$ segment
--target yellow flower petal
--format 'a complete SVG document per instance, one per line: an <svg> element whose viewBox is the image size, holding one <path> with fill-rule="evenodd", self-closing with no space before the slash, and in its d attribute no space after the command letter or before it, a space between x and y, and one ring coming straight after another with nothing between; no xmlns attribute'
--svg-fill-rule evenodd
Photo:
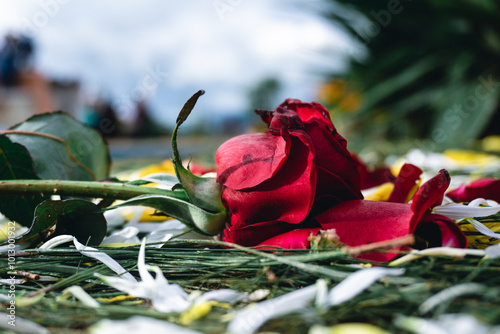
<svg viewBox="0 0 500 334"><path fill-rule="evenodd" d="M493 152L500 152L500 136L496 135L492 135L492 136L485 137L482 141L481 145L483 150Z"/></svg>
<svg viewBox="0 0 500 334"><path fill-rule="evenodd" d="M155 173L167 173L175 175L175 170L173 164L170 160L165 160L157 164L152 164L139 169L132 172L127 172L119 175L118 179L125 180L132 180L139 179L148 175Z"/></svg>
<svg viewBox="0 0 500 334"><path fill-rule="evenodd" d="M387 201L390 195L394 188L394 184L389 182L378 186L374 192L366 196L365 195L365 200L380 201Z"/></svg>
<svg viewBox="0 0 500 334"><path fill-rule="evenodd" d="M123 301L132 299L136 299L137 298L129 295L119 295L119 296L104 298L96 298L97 301L107 303L111 303Z"/></svg>
<svg viewBox="0 0 500 334"><path fill-rule="evenodd" d="M477 231L477 229L467 220L463 220L458 223L461 229L464 233L468 241L468 248L479 249L484 249L492 245L500 243L500 239L489 237L491 236L484 235ZM498 221L483 219L480 221L493 232L500 233L500 222Z"/></svg>
<svg viewBox="0 0 500 334"><path fill-rule="evenodd" d="M210 301L204 301L206 302L199 303L194 305L188 309L188 310L181 314L180 319L180 323L183 325L187 325L191 323L193 321L201 318L210 312L212 308L212 305L214 305L214 302Z"/></svg>
<svg viewBox="0 0 500 334"><path fill-rule="evenodd" d="M498 157L492 155L474 151L468 150L450 150L443 151L443 156L447 157L447 158L451 159L461 167L471 165L476 165L479 167L485 167L489 165L494 163L498 163Z"/></svg>
<svg viewBox="0 0 500 334"><path fill-rule="evenodd" d="M390 333L376 326L370 324L360 323L344 323L346 324L341 324L330 327L325 327L317 325L313 326L309 331L309 334L388 334Z"/></svg>

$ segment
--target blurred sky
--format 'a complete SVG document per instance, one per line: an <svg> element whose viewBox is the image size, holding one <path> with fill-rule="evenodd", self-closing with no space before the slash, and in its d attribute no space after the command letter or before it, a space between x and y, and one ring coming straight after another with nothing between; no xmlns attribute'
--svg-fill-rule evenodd
<svg viewBox="0 0 500 334"><path fill-rule="evenodd" d="M94 1L74 0L2 1L0 15L0 36L10 31L26 32L35 38L36 46L35 66L47 76L58 79L77 79L82 82L84 95L89 98L98 94L111 98L125 117L129 117L134 100L145 97L156 118L169 125L173 124L177 113L187 99L200 88L207 92L200 100L192 118L205 118L242 112L248 110L247 91L265 77L277 77L284 85L278 101L291 97L309 101L314 100L317 87L324 74L343 70L346 59L342 52L351 47L349 39L329 22L317 15L324 3L319 0L300 1L286 0L189 0L185 1L163 0L123 1L116 0Z"/></svg>

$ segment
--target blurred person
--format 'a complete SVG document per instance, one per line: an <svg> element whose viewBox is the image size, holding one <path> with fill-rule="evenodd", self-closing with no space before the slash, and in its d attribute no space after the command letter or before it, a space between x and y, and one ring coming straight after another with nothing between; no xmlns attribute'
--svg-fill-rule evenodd
<svg viewBox="0 0 500 334"><path fill-rule="evenodd" d="M161 126L151 117L145 101L141 100L136 103L136 113L135 118L131 132L131 137L149 137L162 135L167 134L167 130Z"/></svg>

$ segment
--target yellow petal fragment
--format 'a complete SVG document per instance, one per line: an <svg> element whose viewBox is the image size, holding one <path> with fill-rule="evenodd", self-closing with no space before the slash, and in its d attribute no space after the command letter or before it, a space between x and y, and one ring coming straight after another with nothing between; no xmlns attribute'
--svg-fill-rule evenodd
<svg viewBox="0 0 500 334"><path fill-rule="evenodd" d="M387 201L394 188L394 184L390 182L387 182L377 187L375 191L369 195L365 196L365 200L380 201Z"/></svg>
<svg viewBox="0 0 500 334"><path fill-rule="evenodd" d="M217 304L217 302L211 301L207 301L195 304L186 311L180 315L180 323L183 325L188 325L193 321L201 318L207 314L211 311L213 305Z"/></svg>
<svg viewBox="0 0 500 334"><path fill-rule="evenodd" d="M489 154L468 150L454 150L450 149L443 152L443 156L447 157L447 158L451 159L460 166L476 165L479 167L486 167L491 164L498 163L498 157Z"/></svg>
<svg viewBox="0 0 500 334"><path fill-rule="evenodd" d="M390 334L390 333L376 326L370 324L360 323L344 323L346 324L341 324L330 327L325 327L317 325L313 326L309 331L309 334Z"/></svg>

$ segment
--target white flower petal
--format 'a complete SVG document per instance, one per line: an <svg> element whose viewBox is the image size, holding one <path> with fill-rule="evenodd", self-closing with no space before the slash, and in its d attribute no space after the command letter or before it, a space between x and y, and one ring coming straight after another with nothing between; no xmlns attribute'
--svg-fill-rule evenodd
<svg viewBox="0 0 500 334"><path fill-rule="evenodd" d="M248 300L252 302L255 302L260 301L266 298L270 294L270 290L268 289L259 289L254 291L248 295Z"/></svg>
<svg viewBox="0 0 500 334"><path fill-rule="evenodd" d="M359 270L350 275L332 289L330 291L327 298L327 302L329 306L335 306L351 299L363 291L379 279L386 276L398 276L404 274L404 269L394 269L378 267L373 267Z"/></svg>
<svg viewBox="0 0 500 334"><path fill-rule="evenodd" d="M27 248L29 244L27 243L23 243L25 244L15 244L14 250L17 252L23 251L22 250ZM9 245L0 246L0 253L7 253L8 251L12 251L12 249L9 243Z"/></svg>
<svg viewBox="0 0 500 334"><path fill-rule="evenodd" d="M175 284L168 284L162 287L158 287L155 291L155 293L151 299L153 306L158 312L169 313L174 312L181 313L187 310L191 305L191 303L188 299L188 295L179 285Z"/></svg>
<svg viewBox="0 0 500 334"><path fill-rule="evenodd" d="M138 270L142 280L141 282L132 282L118 277L106 276L95 274L99 278L114 288L135 297L148 299L152 301L152 305L157 311L165 313L176 312L181 313L190 307L191 303L188 299L187 293L177 284L169 284L167 280L164 276L160 268L156 266L150 266L145 264L145 239L143 239L138 257ZM155 278L150 274L150 270L155 272L156 276Z"/></svg>
<svg viewBox="0 0 500 334"><path fill-rule="evenodd" d="M121 230L117 231L106 237L105 237L101 243L101 245L111 244L115 243L140 242L137 237L136 237L139 232L139 228L132 226L127 226Z"/></svg>
<svg viewBox="0 0 500 334"><path fill-rule="evenodd" d="M432 296L420 305L419 310L420 314L425 314L444 302L452 300L463 295L470 294L481 294L487 289L484 285L476 283L464 283L452 286L441 291Z"/></svg>
<svg viewBox="0 0 500 334"><path fill-rule="evenodd" d="M478 221L473 219L469 219L468 222L475 227L477 231L487 236L494 238L500 239L500 233L496 233L492 231L487 227L485 225Z"/></svg>
<svg viewBox="0 0 500 334"><path fill-rule="evenodd" d="M122 225L126 222L126 218L124 214L122 213L128 208L118 208L113 210L105 211L103 214L106 220L108 227L108 229L114 228Z"/></svg>
<svg viewBox="0 0 500 334"><path fill-rule="evenodd" d="M412 261L427 255L449 256L452 257L465 257L466 255L477 256L484 256L485 254L484 250L474 249L464 249L448 247L433 247L428 249L420 250L414 250L410 253L404 256L389 263L389 266L396 266L406 262Z"/></svg>
<svg viewBox="0 0 500 334"><path fill-rule="evenodd" d="M141 246L139 252L138 259L137 264L138 262L138 271L143 283L150 285L154 285L154 279L153 277L149 272L146 266L145 261L145 243L146 239L144 238L141 243Z"/></svg>
<svg viewBox="0 0 500 334"><path fill-rule="evenodd" d="M53 238L49 240L39 247L39 250L48 250L58 246L65 243L72 242L74 238L74 236L70 235L61 235Z"/></svg>
<svg viewBox="0 0 500 334"><path fill-rule="evenodd" d="M0 279L0 285L12 285L10 284L18 285L22 284L26 282L26 279Z"/></svg>
<svg viewBox="0 0 500 334"><path fill-rule="evenodd" d="M203 334L203 333L182 327L166 321L142 316L134 316L124 320L112 320L106 319L99 321L96 325L91 326L90 331L91 334L112 334L135 333L157 333L180 334Z"/></svg>
<svg viewBox="0 0 500 334"><path fill-rule="evenodd" d="M176 176L171 174L165 173L153 173L148 175L141 178L141 180L148 181L160 185L158 188L170 189L177 184L179 184L179 181Z"/></svg>
<svg viewBox="0 0 500 334"><path fill-rule="evenodd" d="M452 332L442 326L442 325L435 321L422 318L398 315L394 321L395 325L410 332L417 334L455 334L455 332Z"/></svg>
<svg viewBox="0 0 500 334"><path fill-rule="evenodd" d="M489 216L495 214L500 211L500 205L494 206L483 207L479 207L478 204L484 202L484 199L478 199L482 202L472 202L468 205L456 204L458 203L438 206L432 209L434 213L442 215L454 220L459 220L467 218L476 217L484 217Z"/></svg>
<svg viewBox="0 0 500 334"><path fill-rule="evenodd" d="M91 247L85 246L79 242L74 237L73 242L77 250L81 251L81 254L98 260L105 264L112 270L119 275L120 275L125 279L132 282L136 282L138 281L117 262L104 252L99 251L96 249Z"/></svg>
<svg viewBox="0 0 500 334"><path fill-rule="evenodd" d="M130 222L125 226L132 226L138 228L140 233L151 233L158 230L166 230L170 229L174 231L170 233L177 234L182 233L184 231L188 230L187 226L177 220L173 219L167 219L167 220L163 222ZM179 233L176 231L180 231Z"/></svg>
<svg viewBox="0 0 500 334"><path fill-rule="evenodd" d="M154 231L147 235L146 237L147 243L157 243L159 244L151 245L151 247L160 248L162 247L164 243L168 241L172 238L174 234L168 229L164 230L160 230Z"/></svg>
<svg viewBox="0 0 500 334"><path fill-rule="evenodd" d="M133 282L119 277L113 276L105 276L98 273L94 273L94 275L115 289L124 292L133 297L151 299L151 288L149 288L144 284L140 284L140 282Z"/></svg>
<svg viewBox="0 0 500 334"><path fill-rule="evenodd" d="M86 306L92 308L96 308L100 307L100 304L85 291L82 287L78 286L70 286L62 291L62 295L63 297L68 294L72 295L79 300Z"/></svg>
<svg viewBox="0 0 500 334"><path fill-rule="evenodd" d="M303 308L315 298L317 288L315 284L310 286L294 291L278 297L251 305L248 306L236 312L235 316L228 325L227 332L231 334L249 334L253 333L263 324L270 319L296 311Z"/></svg>
<svg viewBox="0 0 500 334"><path fill-rule="evenodd" d="M327 303L328 297L328 287L325 280L323 279L319 279L316 283L317 290L315 302L315 306L321 308L322 308L328 305Z"/></svg>
<svg viewBox="0 0 500 334"><path fill-rule="evenodd" d="M488 258L494 259L500 257L500 244L496 244L488 247L484 250L485 254Z"/></svg>
<svg viewBox="0 0 500 334"><path fill-rule="evenodd" d="M39 334L50 334L49 330L42 326L32 321L22 318L15 314L15 327L8 323L11 319L9 314L0 311L0 318L2 319L0 322L0 329L4 329L8 332L22 333Z"/></svg>
<svg viewBox="0 0 500 334"><path fill-rule="evenodd" d="M233 305L247 298L247 294L230 289L221 289L219 290L215 290L207 292L202 295L195 300L196 303L200 303L211 300L226 303Z"/></svg>

